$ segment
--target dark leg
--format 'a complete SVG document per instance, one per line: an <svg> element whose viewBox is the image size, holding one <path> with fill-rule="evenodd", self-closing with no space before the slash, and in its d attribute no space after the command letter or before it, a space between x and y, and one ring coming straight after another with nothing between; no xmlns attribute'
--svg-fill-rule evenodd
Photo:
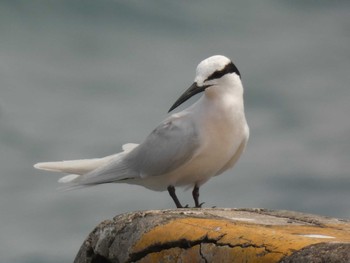
<svg viewBox="0 0 350 263"><path fill-rule="evenodd" d="M175 203L178 209L179 208L183 208L183 207L179 201L176 195L174 186L168 186L168 188L167 189L170 195Z"/></svg>
<svg viewBox="0 0 350 263"><path fill-rule="evenodd" d="M195 204L196 209L197 208L201 208L204 203L199 203L199 188L196 184L193 189L192 194Z"/></svg>

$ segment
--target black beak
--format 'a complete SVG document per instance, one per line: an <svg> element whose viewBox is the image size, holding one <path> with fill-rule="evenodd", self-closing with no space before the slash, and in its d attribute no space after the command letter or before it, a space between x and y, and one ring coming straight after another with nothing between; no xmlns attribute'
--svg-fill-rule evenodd
<svg viewBox="0 0 350 263"><path fill-rule="evenodd" d="M178 99L172 106L169 110L168 113L170 112L186 101L193 96L199 93L204 91L210 85L206 85L199 87L195 81Z"/></svg>

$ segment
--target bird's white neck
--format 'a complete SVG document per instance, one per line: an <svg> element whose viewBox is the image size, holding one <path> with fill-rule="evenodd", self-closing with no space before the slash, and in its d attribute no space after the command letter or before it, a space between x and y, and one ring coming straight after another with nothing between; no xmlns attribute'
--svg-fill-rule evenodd
<svg viewBox="0 0 350 263"><path fill-rule="evenodd" d="M235 74L230 74L223 77L222 77L218 83L213 83L213 85L205 90L205 97L209 100L235 99L242 100L243 94L243 88L242 83L239 76Z"/></svg>

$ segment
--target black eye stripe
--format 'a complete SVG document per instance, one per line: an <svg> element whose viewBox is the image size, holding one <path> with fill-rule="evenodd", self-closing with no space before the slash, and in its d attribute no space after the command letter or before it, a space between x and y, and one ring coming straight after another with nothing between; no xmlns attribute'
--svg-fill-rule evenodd
<svg viewBox="0 0 350 263"><path fill-rule="evenodd" d="M222 70L218 70L211 74L205 81L216 79L220 78L226 74L231 73L235 73L240 77L241 77L240 73L236 66L231 62L225 66Z"/></svg>

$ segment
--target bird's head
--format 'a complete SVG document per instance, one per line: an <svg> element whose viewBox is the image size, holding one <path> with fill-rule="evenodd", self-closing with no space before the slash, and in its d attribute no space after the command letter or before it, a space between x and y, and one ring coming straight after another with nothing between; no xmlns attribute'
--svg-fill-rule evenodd
<svg viewBox="0 0 350 263"><path fill-rule="evenodd" d="M218 85L222 82L227 75L235 74L240 80L240 73L237 68L230 59L224 56L220 55L216 55L208 58L204 60L199 63L196 70L196 74L194 82L179 98L173 105L170 109L169 112L171 111L186 101L193 96L199 93L205 91L209 87L213 86Z"/></svg>

